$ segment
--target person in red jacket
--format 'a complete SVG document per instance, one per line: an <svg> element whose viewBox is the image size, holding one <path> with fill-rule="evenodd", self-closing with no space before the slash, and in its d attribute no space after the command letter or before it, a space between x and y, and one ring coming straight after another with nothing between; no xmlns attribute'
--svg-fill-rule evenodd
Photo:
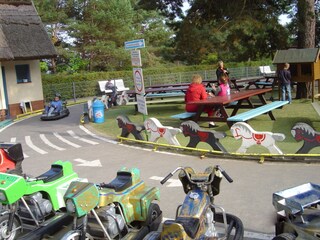
<svg viewBox="0 0 320 240"><path fill-rule="evenodd" d="M185 101L186 105L185 108L187 112L197 112L197 105L191 104L189 104L189 102L204 99L206 99L210 96L214 96L210 93L207 93L205 88L202 83L202 77L197 74L192 76L192 82L189 86L186 93L185 97ZM213 109L209 107L204 110L208 115L208 117L212 117L214 113L214 109ZM214 122L210 122L208 127L214 127L216 126Z"/></svg>

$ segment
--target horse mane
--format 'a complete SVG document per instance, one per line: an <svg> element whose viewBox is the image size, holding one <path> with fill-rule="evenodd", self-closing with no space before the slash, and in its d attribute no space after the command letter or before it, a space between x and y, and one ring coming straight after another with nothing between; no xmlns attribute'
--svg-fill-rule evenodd
<svg viewBox="0 0 320 240"><path fill-rule="evenodd" d="M126 124L130 122L129 118L128 117L123 115L119 115L119 117L118 115L116 119L118 119L116 120L123 122L121 123Z"/></svg>
<svg viewBox="0 0 320 240"><path fill-rule="evenodd" d="M185 126L192 130L194 132L198 131L199 129L200 131L200 128L198 124L193 121L189 120L189 121L182 122L180 126L183 127Z"/></svg>
<svg viewBox="0 0 320 240"><path fill-rule="evenodd" d="M293 130L300 129L306 132L307 134L311 134L313 136L317 134L320 134L320 132L316 132L311 126L305 123L299 122L297 123L296 123L292 129Z"/></svg>

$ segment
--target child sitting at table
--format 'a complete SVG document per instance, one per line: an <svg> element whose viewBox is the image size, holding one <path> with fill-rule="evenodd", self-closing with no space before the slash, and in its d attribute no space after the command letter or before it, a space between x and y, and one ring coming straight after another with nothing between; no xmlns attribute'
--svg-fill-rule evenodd
<svg viewBox="0 0 320 240"><path fill-rule="evenodd" d="M227 74L225 73L220 76L219 83L218 87L216 87L213 83L211 86L213 90L214 95L219 96L226 96L230 95L230 91L229 78ZM215 111L215 115L218 117L222 116L219 110L219 109Z"/></svg>
<svg viewBox="0 0 320 240"><path fill-rule="evenodd" d="M213 90L214 95L219 96L226 96L230 95L230 86L228 82L229 78L227 74L222 74L219 80L219 84L217 88L214 84L211 85Z"/></svg>
<svg viewBox="0 0 320 240"><path fill-rule="evenodd" d="M185 108L187 112L197 112L197 110L198 106L193 104L189 104L189 102L194 101L202 100L203 99L207 99L213 93L207 93L205 88L202 83L202 77L197 74L192 76L192 82L189 86L185 95L185 101L186 105ZM208 114L208 117L212 117L214 113L213 109L209 107L207 107L203 110ZM214 122L210 122L208 127L214 127L216 126Z"/></svg>

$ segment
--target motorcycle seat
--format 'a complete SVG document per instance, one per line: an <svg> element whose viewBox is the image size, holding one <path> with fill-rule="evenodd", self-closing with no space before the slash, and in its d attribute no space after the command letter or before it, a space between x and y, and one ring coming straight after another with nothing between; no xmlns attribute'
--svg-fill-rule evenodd
<svg viewBox="0 0 320 240"><path fill-rule="evenodd" d="M110 183L106 184L102 184L101 187L109 188L113 189L117 192L120 192L126 189L132 185L132 176L130 172L126 172L118 171L117 174L116 178L111 181Z"/></svg>
<svg viewBox="0 0 320 240"><path fill-rule="evenodd" d="M51 167L51 169L36 178L38 179L41 180L39 179L43 180L44 183L50 182L58 179L63 176L63 169L61 165L54 165L54 163Z"/></svg>
<svg viewBox="0 0 320 240"><path fill-rule="evenodd" d="M183 227L185 231L190 238L195 239L197 233L200 225L199 219L197 218L181 217L177 217L175 221L177 223L181 224Z"/></svg>

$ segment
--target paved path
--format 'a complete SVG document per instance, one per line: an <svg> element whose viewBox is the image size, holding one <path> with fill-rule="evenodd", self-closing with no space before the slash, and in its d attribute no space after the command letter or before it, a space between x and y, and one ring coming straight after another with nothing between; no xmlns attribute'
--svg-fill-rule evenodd
<svg viewBox="0 0 320 240"><path fill-rule="evenodd" d="M270 239L274 231L275 210L272 205L272 193L281 190L307 182L319 182L320 164L289 163L275 162L267 162L260 164L255 161L234 160L214 158L199 159L199 157L157 152L151 150L119 144L114 139L110 139L106 136L101 136L93 130L80 127L78 123L82 108L78 106L70 107L71 113L69 117L55 122L42 122L36 117L20 121L0 132L1 141L22 142L24 151L27 156L23 164L23 168L26 173L33 175L39 175L48 169L50 164L57 160L68 160L73 162L75 171L82 177L86 177L93 182L109 182L115 177L116 171L123 166L140 168L143 179L149 184L160 188L161 196L160 206L166 218L174 218L175 211L178 204L182 202L184 193L175 175L171 181L164 185L159 184L159 180L178 166L190 166L199 171L203 170L209 165L221 165L235 181L231 184L222 180L221 193L215 199L216 204L224 207L226 211L240 217L245 226L247 239ZM254 234L259 232L264 234Z"/></svg>

